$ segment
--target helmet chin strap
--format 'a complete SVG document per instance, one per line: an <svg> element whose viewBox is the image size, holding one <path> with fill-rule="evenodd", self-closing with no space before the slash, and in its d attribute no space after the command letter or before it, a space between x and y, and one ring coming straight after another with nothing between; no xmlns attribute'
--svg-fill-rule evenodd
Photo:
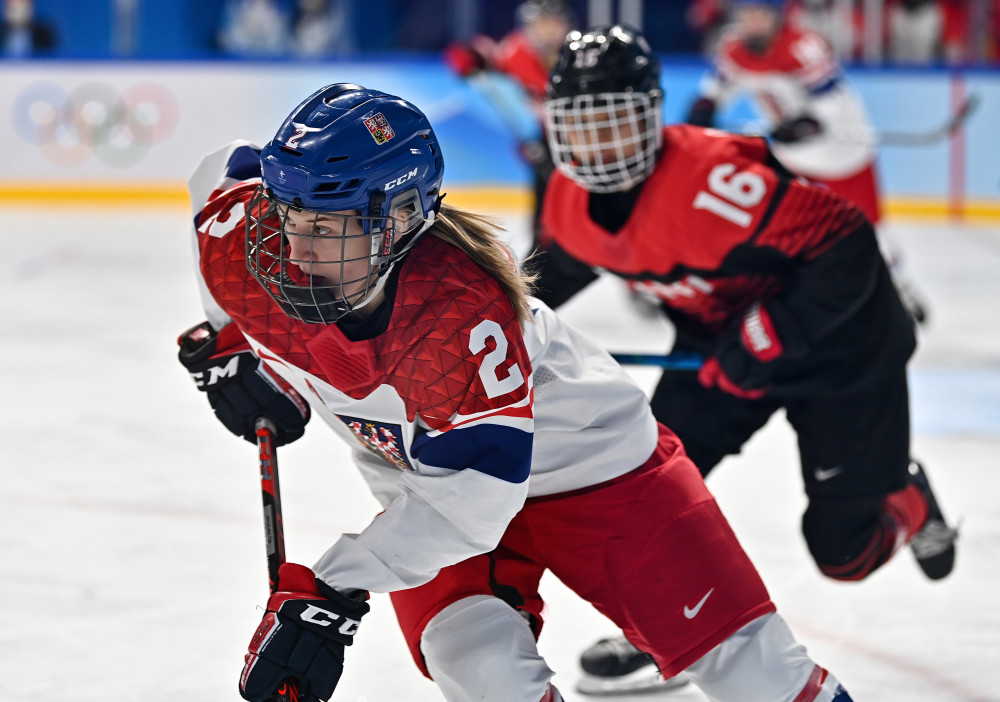
<svg viewBox="0 0 1000 702"><path fill-rule="evenodd" d="M411 235L406 243L399 251L392 254L389 264L378 272L376 281L362 301L352 307L349 314L362 310L370 306L372 302L379 299L391 272L395 266L415 244L420 237L432 226L435 220L436 210L431 210L418 230Z"/></svg>

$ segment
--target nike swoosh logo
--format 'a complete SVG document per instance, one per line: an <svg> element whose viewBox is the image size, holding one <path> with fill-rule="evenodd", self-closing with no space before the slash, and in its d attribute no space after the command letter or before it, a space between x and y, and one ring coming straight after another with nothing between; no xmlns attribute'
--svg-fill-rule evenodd
<svg viewBox="0 0 1000 702"><path fill-rule="evenodd" d="M815 479L819 482L824 482L838 475L843 472L843 468L840 465L829 469L817 468L814 473Z"/></svg>
<svg viewBox="0 0 1000 702"><path fill-rule="evenodd" d="M714 592L714 588L711 588L704 596L693 608L685 606L683 612L685 618L692 619L697 616L709 597Z"/></svg>

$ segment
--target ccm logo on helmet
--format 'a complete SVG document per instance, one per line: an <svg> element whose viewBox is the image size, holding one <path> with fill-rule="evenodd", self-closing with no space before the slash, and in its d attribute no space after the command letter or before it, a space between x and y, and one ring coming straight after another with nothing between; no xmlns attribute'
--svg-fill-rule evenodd
<svg viewBox="0 0 1000 702"><path fill-rule="evenodd" d="M383 189L386 191L390 190L400 185L417 176L419 169L416 168L411 171L386 183Z"/></svg>
<svg viewBox="0 0 1000 702"><path fill-rule="evenodd" d="M339 623L338 632L344 635L352 636L357 632L360 622L355 620L344 617L333 617L329 611L323 609L310 604L300 615L301 620L320 626L327 627Z"/></svg>

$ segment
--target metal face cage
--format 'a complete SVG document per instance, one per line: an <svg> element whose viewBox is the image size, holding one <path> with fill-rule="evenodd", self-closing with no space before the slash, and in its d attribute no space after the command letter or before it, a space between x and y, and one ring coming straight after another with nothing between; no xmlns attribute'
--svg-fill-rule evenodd
<svg viewBox="0 0 1000 702"><path fill-rule="evenodd" d="M424 219L420 210L418 191L412 189L394 197L388 209L390 216L362 216L357 211L327 212L303 208L276 200L261 185L251 200L246 219L246 258L249 271L287 315L308 323L333 323L371 301L384 283L384 277L393 263L407 251L417 238L413 236L401 247L396 246L400 238L419 233Z"/></svg>
<svg viewBox="0 0 1000 702"><path fill-rule="evenodd" d="M546 129L554 161L565 174L591 192L604 193L628 190L652 173L662 140L662 90L648 92L596 93L549 99L545 105Z"/></svg>

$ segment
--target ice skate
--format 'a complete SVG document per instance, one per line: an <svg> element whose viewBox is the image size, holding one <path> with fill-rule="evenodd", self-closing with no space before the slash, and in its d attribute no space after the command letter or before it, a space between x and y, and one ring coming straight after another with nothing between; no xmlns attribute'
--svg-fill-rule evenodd
<svg viewBox="0 0 1000 702"><path fill-rule="evenodd" d="M583 674L576 687L578 692L588 695L614 695L669 691L685 686L689 681L688 676L682 673L666 680L660 673L651 656L639 650L623 637L603 638L582 653L580 661Z"/></svg>
<svg viewBox="0 0 1000 702"><path fill-rule="evenodd" d="M928 504L928 517L924 525L911 541L910 545L919 566L930 579L937 580L945 577L952 571L955 557L955 543L959 530L948 525L932 491L927 476L918 462L914 461L909 465L910 481L918 486L925 496Z"/></svg>

